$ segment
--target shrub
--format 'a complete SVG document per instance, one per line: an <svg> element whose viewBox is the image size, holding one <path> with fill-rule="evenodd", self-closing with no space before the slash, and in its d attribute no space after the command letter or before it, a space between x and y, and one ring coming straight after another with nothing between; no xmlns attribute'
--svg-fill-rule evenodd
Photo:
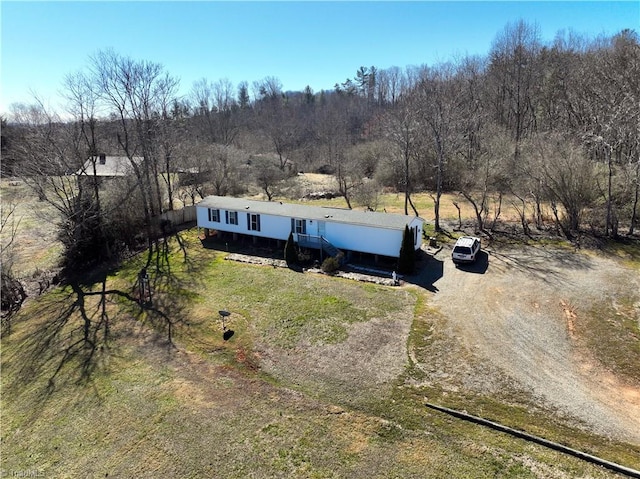
<svg viewBox="0 0 640 479"><path fill-rule="evenodd" d="M415 265L415 254L413 238L414 235L413 228L405 227L402 244L400 249L398 261L398 272L402 274L409 274L413 273Z"/></svg>
<svg viewBox="0 0 640 479"><path fill-rule="evenodd" d="M336 257L327 257L323 262L321 266L321 270L326 273L333 273L339 269L340 265L340 260Z"/></svg>
<svg viewBox="0 0 640 479"><path fill-rule="evenodd" d="M296 250L292 231L290 234L285 245L284 254L285 260L287 265L291 266L297 264L298 258Z"/></svg>
<svg viewBox="0 0 640 479"><path fill-rule="evenodd" d="M298 251L297 258L298 262L303 264L311 262L313 256L310 252L306 251Z"/></svg>

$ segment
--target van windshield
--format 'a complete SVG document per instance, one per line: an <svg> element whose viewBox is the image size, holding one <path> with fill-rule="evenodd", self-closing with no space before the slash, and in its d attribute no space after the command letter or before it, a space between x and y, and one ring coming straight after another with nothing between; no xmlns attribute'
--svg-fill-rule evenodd
<svg viewBox="0 0 640 479"><path fill-rule="evenodd" d="M472 254L471 253L471 248L462 246L456 246L454 249L454 253L468 255Z"/></svg>

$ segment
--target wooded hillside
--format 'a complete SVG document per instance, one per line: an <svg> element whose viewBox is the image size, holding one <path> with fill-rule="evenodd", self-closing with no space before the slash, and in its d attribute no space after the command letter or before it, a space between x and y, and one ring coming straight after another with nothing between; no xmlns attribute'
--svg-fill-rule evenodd
<svg viewBox="0 0 640 479"><path fill-rule="evenodd" d="M348 206L375 207L376 194L384 188L404 193L406 214L427 214L414 209L410 194L420 191L433 192L436 231L440 228L439 201L443 192L455 192L475 209L479 231L490 207L487 195L508 196L521 214L522 229L542 226L541 204L550 204L558 226L569 239L584 229L609 237L634 233L638 225L640 189L640 41L637 32L626 30L612 37L586 38L561 31L551 43L543 43L536 27L520 20L498 33L486 57L462 57L443 64L384 68L360 66L353 77L336 83L333 91L283 91L280 81L273 77L234 85L224 79L203 79L195 83L187 97L177 97L179 79L158 63L128 58L108 49L95 54L81 72L69 74L62 87L68 102L66 112L48 111L36 97L32 105L16 105L2 126L2 175L23 177L43 201L53 203L62 216L60 233L69 263L82 262L98 244L104 258L142 236L152 243L151 219L163 211L191 203L208 194L231 195L258 188L271 200L287 178L300 172L324 172L336 175L336 190ZM85 173L90 178L101 153L129 158L133 174L104 189L97 177L78 186L68 177L92 159Z"/></svg>

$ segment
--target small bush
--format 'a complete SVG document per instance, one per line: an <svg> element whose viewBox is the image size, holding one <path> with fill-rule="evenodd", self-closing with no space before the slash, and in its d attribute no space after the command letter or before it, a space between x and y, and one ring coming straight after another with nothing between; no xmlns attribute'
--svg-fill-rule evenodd
<svg viewBox="0 0 640 479"><path fill-rule="evenodd" d="M298 262L302 264L308 263L312 261L313 256L311 253L303 251L298 251L297 258Z"/></svg>
<svg viewBox="0 0 640 479"><path fill-rule="evenodd" d="M335 167L331 165L325 164L317 168L315 172L319 174L324 174L331 175L335 173Z"/></svg>
<svg viewBox="0 0 640 479"><path fill-rule="evenodd" d="M336 257L327 257L323 262L321 266L321 270L326 273L333 273L339 269L340 265L340 260Z"/></svg>

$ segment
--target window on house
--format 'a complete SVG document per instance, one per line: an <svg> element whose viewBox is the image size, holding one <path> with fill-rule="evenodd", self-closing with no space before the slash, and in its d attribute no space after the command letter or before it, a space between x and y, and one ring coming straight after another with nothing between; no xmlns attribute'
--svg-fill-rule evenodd
<svg viewBox="0 0 640 479"><path fill-rule="evenodd" d="M295 230L294 228L295 233L300 234L306 234L306 220L302 219L295 219Z"/></svg>
<svg viewBox="0 0 640 479"><path fill-rule="evenodd" d="M226 224L238 225L238 213L235 211L227 211L225 213Z"/></svg>
<svg viewBox="0 0 640 479"><path fill-rule="evenodd" d="M255 214L247 213L247 215L248 229L252 231L260 231L260 216L259 214Z"/></svg>
<svg viewBox="0 0 640 479"><path fill-rule="evenodd" d="M209 209L208 212L209 221L212 222L220 222L220 210L218 209Z"/></svg>

